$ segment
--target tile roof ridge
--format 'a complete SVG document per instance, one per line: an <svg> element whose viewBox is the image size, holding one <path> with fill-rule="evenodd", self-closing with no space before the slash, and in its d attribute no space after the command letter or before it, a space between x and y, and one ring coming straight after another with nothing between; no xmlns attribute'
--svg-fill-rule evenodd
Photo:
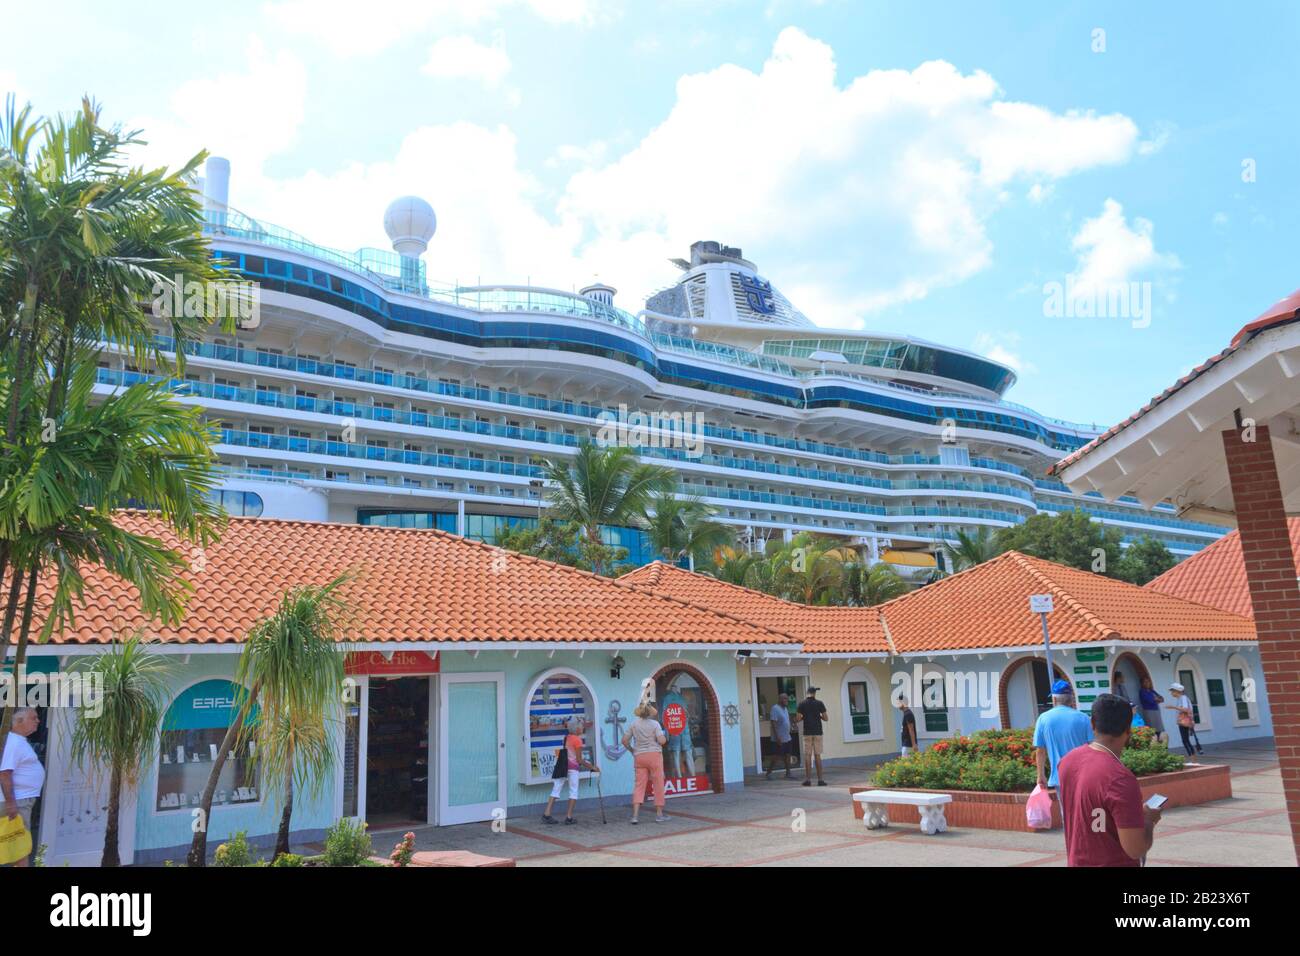
<svg viewBox="0 0 1300 956"><path fill-rule="evenodd" d="M650 567L654 564L661 565L663 569L654 577L657 583L664 575L664 571L685 576L704 579L730 589L745 592L775 602L781 603L795 609L812 609L829 606L819 605L810 605L786 599L755 588L730 582L701 571L692 571L659 559L651 564L642 567ZM616 580L620 581L638 574L642 569L636 569ZM640 584L639 580L630 583Z"/></svg>
<svg viewBox="0 0 1300 956"><path fill-rule="evenodd" d="M691 601L647 585L636 582L622 582L622 587L645 594L718 617L745 625L751 628L769 633L785 639L799 643L802 649L803 642L798 636L743 618L728 612Z"/></svg>
<svg viewBox="0 0 1300 956"><path fill-rule="evenodd" d="M1037 558L1015 550L1005 552L1019 566L1034 578L1061 597L1067 606L1073 610L1102 635L1108 639L1122 638L1120 632L1104 623L1098 615L1073 596L1042 569L1037 566L1039 562L1056 567L1066 567L1041 558Z"/></svg>

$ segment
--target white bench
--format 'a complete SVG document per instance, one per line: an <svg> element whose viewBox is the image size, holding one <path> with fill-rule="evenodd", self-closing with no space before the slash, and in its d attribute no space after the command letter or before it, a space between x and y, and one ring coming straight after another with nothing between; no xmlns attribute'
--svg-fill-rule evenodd
<svg viewBox="0 0 1300 956"><path fill-rule="evenodd" d="M951 795L889 790L872 790L854 794L854 800L863 805L865 825L869 830L888 826L887 804L896 804L916 806L920 815L920 828L923 833L932 834L946 831L947 827L944 806L952 801Z"/></svg>

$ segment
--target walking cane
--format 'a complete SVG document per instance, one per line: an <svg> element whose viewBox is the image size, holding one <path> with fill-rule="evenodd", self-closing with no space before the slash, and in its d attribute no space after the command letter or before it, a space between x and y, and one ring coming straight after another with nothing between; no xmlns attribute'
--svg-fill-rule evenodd
<svg viewBox="0 0 1300 956"><path fill-rule="evenodd" d="M607 824L605 809L603 805L603 796L601 784L601 773L598 768L593 774L595 784L598 794L598 803L602 820L602 824Z"/></svg>

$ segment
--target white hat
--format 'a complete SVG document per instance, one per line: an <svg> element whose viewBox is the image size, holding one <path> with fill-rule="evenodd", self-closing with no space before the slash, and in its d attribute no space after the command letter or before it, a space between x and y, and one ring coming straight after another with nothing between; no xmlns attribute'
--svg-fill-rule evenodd
<svg viewBox="0 0 1300 956"><path fill-rule="evenodd" d="M1183 684L1175 682L1170 685L1169 689L1182 693L1185 689Z"/></svg>

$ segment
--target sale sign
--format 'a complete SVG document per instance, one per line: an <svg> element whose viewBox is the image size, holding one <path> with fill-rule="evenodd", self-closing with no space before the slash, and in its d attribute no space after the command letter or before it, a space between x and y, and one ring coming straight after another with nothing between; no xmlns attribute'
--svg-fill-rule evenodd
<svg viewBox="0 0 1300 956"><path fill-rule="evenodd" d="M709 776L707 774L688 777L670 777L665 780L665 794L669 797L712 792L712 786Z"/></svg>
<svg viewBox="0 0 1300 956"><path fill-rule="evenodd" d="M681 703L671 703L666 706L663 712L663 722L665 730L669 735L678 736L684 731L687 725L687 710Z"/></svg>

